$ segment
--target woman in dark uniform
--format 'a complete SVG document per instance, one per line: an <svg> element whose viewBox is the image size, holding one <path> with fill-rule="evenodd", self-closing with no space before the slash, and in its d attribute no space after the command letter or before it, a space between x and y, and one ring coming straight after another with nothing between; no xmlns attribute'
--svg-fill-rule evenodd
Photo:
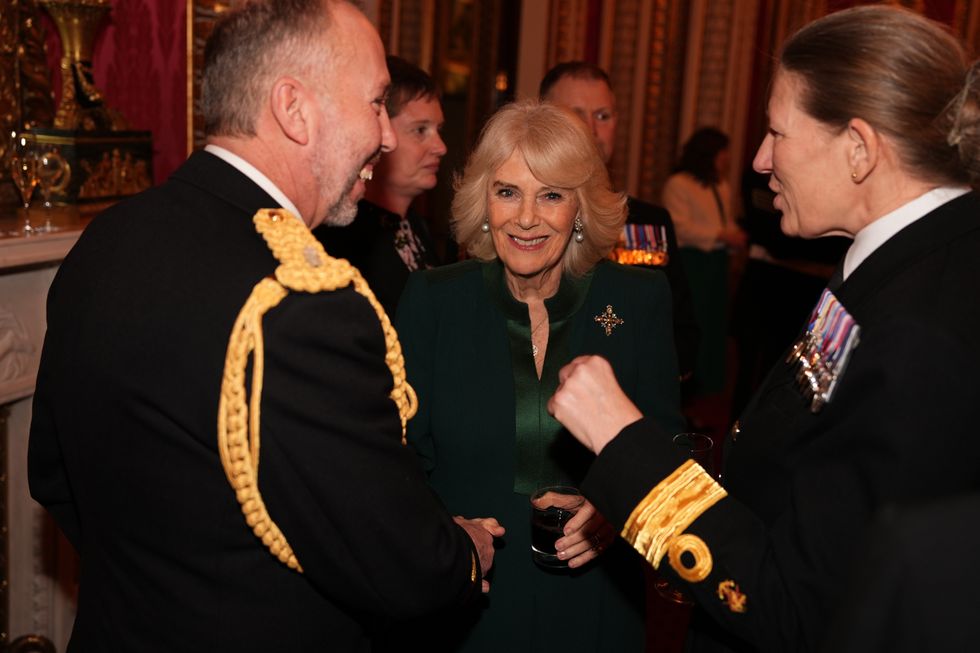
<svg viewBox="0 0 980 653"><path fill-rule="evenodd" d="M610 368L599 358L578 359L561 372L562 385L549 405L557 419L599 455L584 485L586 495L651 563L696 597L700 609L692 633L694 650L781 651L817 649L846 584L849 561L879 510L978 491L980 368L980 199L977 195L980 78L958 42L941 26L906 10L872 5L836 13L808 25L788 41L780 56L768 108L770 126L753 166L769 176L784 233L811 238L839 233L854 240L794 346L774 368L733 429L721 485L664 443L660 424L618 391ZM915 562L928 574L933 561L923 558ZM944 550L939 533L935 555ZM974 555L959 564L976 565ZM934 628L963 627L943 622Z"/></svg>

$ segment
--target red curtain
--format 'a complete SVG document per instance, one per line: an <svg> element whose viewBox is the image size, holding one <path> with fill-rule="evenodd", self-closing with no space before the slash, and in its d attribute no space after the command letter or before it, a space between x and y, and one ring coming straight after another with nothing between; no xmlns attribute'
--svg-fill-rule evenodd
<svg viewBox="0 0 980 653"><path fill-rule="evenodd" d="M153 166L155 182L159 183L168 177L187 156L186 41L186 2L182 0L115 0L110 14L98 36L94 52L94 79L109 106L121 112L134 129L152 131L154 153ZM59 67L61 44L54 24L45 13L43 18L47 33L48 61L56 103L60 98L61 84Z"/></svg>

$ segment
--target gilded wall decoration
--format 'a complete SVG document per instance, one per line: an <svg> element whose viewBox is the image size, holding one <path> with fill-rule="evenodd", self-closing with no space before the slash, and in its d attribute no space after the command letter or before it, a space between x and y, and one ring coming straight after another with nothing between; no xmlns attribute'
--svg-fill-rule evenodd
<svg viewBox="0 0 980 653"><path fill-rule="evenodd" d="M629 155L628 150L631 138L635 136L632 126L634 89L637 72L637 40L636 36L639 32L641 0L625 0L616 4L612 34L603 35L605 40L611 41L610 58L607 67L616 100L618 119L615 149L610 164L613 185L618 188L627 188L626 180L629 167Z"/></svg>
<svg viewBox="0 0 980 653"><path fill-rule="evenodd" d="M662 186L676 162L680 120L682 113L683 89L686 82L684 62L688 12L688 6L659 0L653 6L651 35L646 74L642 86L645 90L643 131L640 143L642 147L639 163L634 165L633 181L630 190L639 197L659 204Z"/></svg>
<svg viewBox="0 0 980 653"><path fill-rule="evenodd" d="M714 126L726 131L726 92L727 81L732 73L731 67L737 64L730 59L731 43L734 35L730 27L733 23L734 11L733 2L713 2L707 4L703 23L700 27L703 45L699 54L700 71L696 84L698 102L692 113L695 117L693 127Z"/></svg>
<svg viewBox="0 0 980 653"><path fill-rule="evenodd" d="M0 16L3 26L0 31L4 39L15 38L13 47L15 75L12 79L3 77L3 102L11 103L10 81L14 82L12 88L14 111L1 114L6 121L5 134L13 130L30 130L47 153L57 148L59 156L75 174L51 193L50 200L56 204L71 204L93 200L102 203L147 187L148 183L127 183L114 186L111 193L98 194L93 191L107 187L87 179L87 173L97 165L104 154L111 160L114 142L121 138L130 144L122 155L123 160L127 154L134 160L130 168L148 178L152 177L152 143L149 131L129 131L128 123L119 111L109 107L101 90L95 86L93 60L97 35L107 28L107 17L112 7L107 0L20 0L9 5L11 11ZM61 100L55 112L51 90L52 71L47 68L47 43L60 47ZM58 29L58 37L48 36L41 20L41 8ZM141 178L136 173L128 175L128 182ZM129 9L135 1L117 3ZM5 42L3 52L9 54L10 48ZM3 184L5 194L13 185ZM83 185L89 193L79 193ZM143 29L144 35L155 30ZM17 199L11 194L11 205ZM143 71L143 79L151 77ZM12 20L16 29L9 27Z"/></svg>
<svg viewBox="0 0 980 653"><path fill-rule="evenodd" d="M35 0L0 0L0 134L4 135L0 140L0 158L4 157L8 143L5 136L15 130L53 124L54 106L46 60L45 35L40 18L39 9ZM10 178L4 165L0 172L0 197L0 204L9 205L17 203L17 193L12 183L6 183Z"/></svg>
<svg viewBox="0 0 980 653"><path fill-rule="evenodd" d="M54 117L54 105L46 59L45 34L40 17L40 10L35 0L4 0L3 7L4 11L0 12L0 57L2 61L2 83L0 87L0 119L5 134L14 129L51 125Z"/></svg>
<svg viewBox="0 0 980 653"><path fill-rule="evenodd" d="M684 47L689 3L666 0L623 0L614 4L602 4L603 11L613 13L591 23L604 29L597 37L603 57L599 62L609 73L617 103L618 123L616 148L610 164L610 172L613 184L635 196L651 201L658 201L661 185L672 167L684 78Z"/></svg>
<svg viewBox="0 0 980 653"><path fill-rule="evenodd" d="M676 144L677 150L697 128L708 126L716 127L730 136L729 150L735 163L730 169L728 180L734 190L740 187L743 160L750 159L757 143L756 131L747 137L748 107L753 104L753 86L754 64L760 53L756 29L760 8L759 0L730 0L720 1L694 0L688 19L685 59L685 81ZM764 116L764 106L757 110Z"/></svg>
<svg viewBox="0 0 980 653"><path fill-rule="evenodd" d="M971 48L971 52L972 56L976 57L980 56L980 2L969 2L966 0L960 0L957 4L960 29L960 33Z"/></svg>
<svg viewBox="0 0 980 653"><path fill-rule="evenodd" d="M375 24L381 37L386 53L398 54L395 48L396 42L396 25L397 25L394 6L392 2L379 2L376 8Z"/></svg>
<svg viewBox="0 0 980 653"><path fill-rule="evenodd" d="M399 10L399 20L391 25L392 31L391 36L392 46L386 50L390 53L396 54L426 70L431 69L433 15L434 7L434 0L401 0Z"/></svg>
<svg viewBox="0 0 980 653"><path fill-rule="evenodd" d="M20 122L20 112L18 70L17 60L18 8L19 0L2 0L0 7L0 129L3 134L9 134ZM12 183L0 183L0 204L13 204L18 198L17 191ZM0 159L5 159L8 145L4 137L0 142ZM6 181L10 179L5 166L0 172L0 180Z"/></svg>
<svg viewBox="0 0 980 653"><path fill-rule="evenodd" d="M618 125L615 150L610 165L610 175L614 185L644 199L657 200L660 187L673 163L684 68L683 44L686 40L686 22L689 3L676 0L623 0L594 3L583 0L559 0L550 7L548 66L569 59L593 60L609 73L617 105Z"/></svg>
<svg viewBox="0 0 980 653"><path fill-rule="evenodd" d="M96 86L93 75L92 61L95 41L111 8L105 0L38 0L56 24L61 41L62 49L60 68L62 83L61 98L54 120L54 127L61 130L108 131L120 131L129 129L129 125L121 113L107 106L102 93Z"/></svg>
<svg viewBox="0 0 980 653"><path fill-rule="evenodd" d="M81 167L87 177L79 189L79 198L86 199L133 195L152 186L146 160L135 158L131 152L122 153L119 148L114 148L110 151L103 151L98 163L86 160L81 161Z"/></svg>
<svg viewBox="0 0 980 653"><path fill-rule="evenodd" d="M586 59L586 45L588 36L589 0L554 0L551 12L551 23L549 27L548 66L549 68L560 62Z"/></svg>

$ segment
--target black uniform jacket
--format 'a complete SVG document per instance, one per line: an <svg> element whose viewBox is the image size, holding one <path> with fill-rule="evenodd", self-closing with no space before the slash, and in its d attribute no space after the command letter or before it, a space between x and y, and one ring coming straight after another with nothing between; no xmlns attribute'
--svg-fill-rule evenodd
<svg viewBox="0 0 980 653"><path fill-rule="evenodd" d="M679 252L674 226L668 211L662 207L628 196L628 213L627 224L647 224L664 227L667 237L668 258L666 264L660 267L666 275L671 288L672 298L674 339L678 360L678 367L681 377L685 378L694 370L700 337L700 332L694 312L690 288Z"/></svg>
<svg viewBox="0 0 980 653"><path fill-rule="evenodd" d="M868 257L841 286L836 295L862 328L860 340L829 404L815 415L801 394L788 364L777 363L733 430L722 481L729 495L705 510L685 530L704 541L712 557L711 573L701 582L685 583L665 560L659 567L672 581L691 590L719 639L699 650L814 651L825 634L831 615L846 588L850 564L874 515L881 508L977 491L979 485L980 425L980 292L980 199L971 192L944 205L900 231ZM650 437L659 427L647 418L628 426L595 460L583 490L607 518L622 525L654 486L663 485L679 461L664 437ZM930 560L922 559L922 573L930 573Z"/></svg>
<svg viewBox="0 0 980 653"><path fill-rule="evenodd" d="M34 404L29 453L29 479L33 496L47 507L81 558L79 606L70 651L367 651L369 626L389 618L410 618L479 593L479 574L472 580L472 546L465 532L445 513L410 450L400 444L400 422L389 394L393 379L384 362L385 346L378 318L368 302L351 288L320 294L292 292L264 316L265 369L261 408L260 490L273 520L281 527L305 572L293 572L271 555L246 524L216 451L217 411L226 350L233 322L255 284L278 265L251 222L256 209L277 204L243 174L208 152L195 153L166 183L109 209L90 224L59 270L48 297L48 324Z"/></svg>
<svg viewBox="0 0 980 653"><path fill-rule="evenodd" d="M879 651L898 653L974 651L980 640L980 623L977 619L977 589L980 585L980 566L976 562L980 544L980 493L949 496L936 501L883 511L872 528L858 560L822 653L865 653Z"/></svg>

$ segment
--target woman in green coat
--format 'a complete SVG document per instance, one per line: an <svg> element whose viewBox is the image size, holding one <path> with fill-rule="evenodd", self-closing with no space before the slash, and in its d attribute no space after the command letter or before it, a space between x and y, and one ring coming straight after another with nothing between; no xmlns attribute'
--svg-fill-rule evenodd
<svg viewBox="0 0 980 653"><path fill-rule="evenodd" d="M643 587L639 556L617 542L616 533L588 501L569 522L555 547L568 569L545 569L531 561L528 496L543 485L578 485L589 462L587 454L547 412L546 404L558 385L558 370L578 354L600 354L609 360L632 399L676 430L681 430L675 353L672 342L669 286L661 272L627 267L604 260L619 235L626 214L625 197L611 190L603 162L584 124L572 114L547 103L530 102L506 106L489 121L457 187L453 208L454 232L473 258L453 266L412 274L399 306L397 325L404 350L409 380L419 396L419 410L407 433L429 473L432 486L454 514L489 514L508 530L498 545L490 592L479 607L439 622L429 650L535 652L642 651L644 630Z"/></svg>

